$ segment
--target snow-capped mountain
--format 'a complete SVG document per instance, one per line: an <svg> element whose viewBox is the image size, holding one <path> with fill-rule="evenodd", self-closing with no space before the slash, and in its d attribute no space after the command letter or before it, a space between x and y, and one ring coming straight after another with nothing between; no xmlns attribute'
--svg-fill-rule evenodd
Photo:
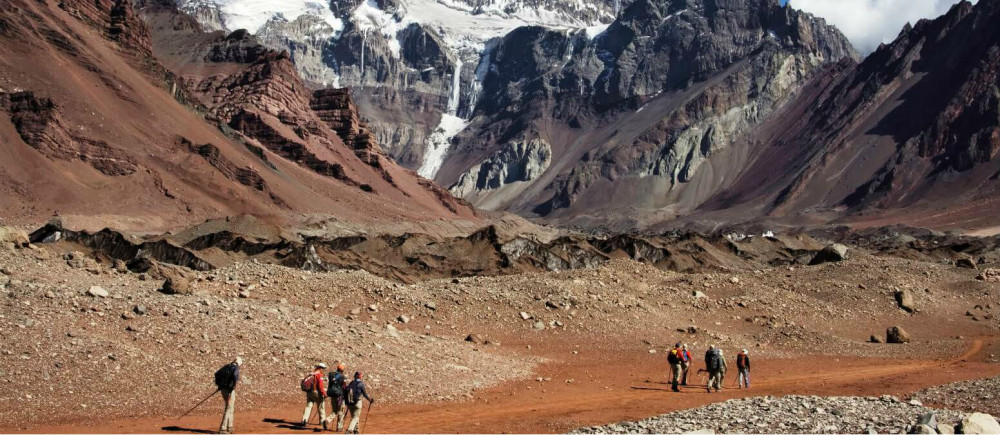
<svg viewBox="0 0 1000 435"><path fill-rule="evenodd" d="M271 48L288 50L296 66L305 79L317 85L351 88L380 141L390 155L402 164L432 179L443 162L453 137L464 128L474 108L489 66L484 60L502 37L515 29L527 26L539 26L552 29L586 29L595 34L603 30L614 18L621 5L620 0L585 1L575 0L334 0L327 4L302 0L178 0L180 8L195 17L205 29L230 31L246 29Z"/></svg>

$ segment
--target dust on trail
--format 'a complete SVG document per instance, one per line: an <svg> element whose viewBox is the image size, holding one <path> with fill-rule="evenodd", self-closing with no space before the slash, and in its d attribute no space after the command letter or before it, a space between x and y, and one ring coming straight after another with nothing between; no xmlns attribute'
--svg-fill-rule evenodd
<svg viewBox="0 0 1000 435"><path fill-rule="evenodd" d="M968 349L957 357L945 360L917 360L814 356L785 359L755 359L754 385L750 390L731 389L731 376L727 377L727 389L719 393L705 393L698 375L692 376L692 383L680 393L671 393L666 382L666 366L657 355L634 351L626 352L603 346L583 347L576 357L542 364L537 375L550 381L516 381L476 393L472 399L464 401L400 405L377 405L371 409L365 431L371 433L435 433L450 432L473 433L561 433L580 427L638 419L726 400L751 396L800 394L833 396L840 395L874 396L888 394L902 396L930 386L1000 374L1000 366L984 361L984 350L998 345L996 337L967 340ZM67 433L212 432L218 425L217 403L210 401L198 414L181 420L169 416L154 418L37 426L23 431L35 433ZM296 391L289 390L289 402L277 403L267 409L240 410L237 403L237 431L243 433L298 433L319 431L318 425L299 430L292 425L303 409ZM550 353L564 354L566 343Z"/></svg>

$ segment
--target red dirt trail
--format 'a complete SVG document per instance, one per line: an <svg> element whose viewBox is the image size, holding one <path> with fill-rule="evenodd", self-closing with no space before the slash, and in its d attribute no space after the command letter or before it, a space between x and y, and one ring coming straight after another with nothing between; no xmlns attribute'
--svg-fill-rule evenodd
<svg viewBox="0 0 1000 435"><path fill-rule="evenodd" d="M564 351L573 356L549 362L538 367L538 376L551 377L550 381L521 381L479 391L466 401L428 404L377 404L371 410L365 431L371 433L531 433L565 432L579 427L638 419L740 397L766 395L903 395L931 386L1000 374L1000 366L982 361L985 346L996 346L995 337L970 340L968 349L964 354L949 360L844 359L828 356L815 356L793 359L769 359L761 355L755 361L751 390L729 388L736 382L733 375L727 376L724 392L708 394L703 388L689 386L680 393L669 393L662 353L653 355L635 350L581 349L576 356L566 349L548 349L547 354ZM213 432L218 426L220 400L214 398L194 414L181 420L171 416L164 417L68 423L22 428L23 433L88 433ZM301 414L302 404L297 401L278 403L270 409L243 410L237 405L236 430L241 433L319 433L316 424L302 430L291 425ZM695 383L702 383L702 377L691 372Z"/></svg>

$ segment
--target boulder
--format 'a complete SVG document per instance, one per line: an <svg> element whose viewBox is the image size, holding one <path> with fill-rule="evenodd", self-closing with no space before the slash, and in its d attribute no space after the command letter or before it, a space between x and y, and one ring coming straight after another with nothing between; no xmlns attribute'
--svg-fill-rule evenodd
<svg viewBox="0 0 1000 435"><path fill-rule="evenodd" d="M915 305L914 298L912 294L909 290L897 290L894 295L897 305L902 309L906 311L911 313L915 311Z"/></svg>
<svg viewBox="0 0 1000 435"><path fill-rule="evenodd" d="M165 279L163 286L158 290L162 293L170 295L191 295L194 291L190 277L180 269L168 267L161 267L160 272Z"/></svg>
<svg viewBox="0 0 1000 435"><path fill-rule="evenodd" d="M1000 424L992 415L977 412L966 416L961 422L959 428L959 432L965 434L1000 434Z"/></svg>
<svg viewBox="0 0 1000 435"><path fill-rule="evenodd" d="M816 265L831 262L837 262L845 260L847 258L848 248L844 245L838 243L834 243L825 247L816 254L809 263L809 265Z"/></svg>
<svg viewBox="0 0 1000 435"><path fill-rule="evenodd" d="M387 324L386 327L386 331L389 336L394 338L398 338L401 336L400 335L397 329L391 324Z"/></svg>
<svg viewBox="0 0 1000 435"><path fill-rule="evenodd" d="M871 335L870 339L868 340L872 343L884 343L884 341L879 337L875 335Z"/></svg>
<svg viewBox="0 0 1000 435"><path fill-rule="evenodd" d="M954 265L959 268L977 269L977 265L972 259L963 257L956 260Z"/></svg>
<svg viewBox="0 0 1000 435"><path fill-rule="evenodd" d="M907 343L911 341L909 334L905 330L898 326L894 326L887 329L886 336L886 343Z"/></svg>
<svg viewBox="0 0 1000 435"><path fill-rule="evenodd" d="M951 435L955 434L955 426L950 424L944 423L938 423L936 429L939 434Z"/></svg>
<svg viewBox="0 0 1000 435"><path fill-rule="evenodd" d="M87 294L92 297L96 297L105 298L109 296L109 292L103 288L99 286L92 286L88 289Z"/></svg>
<svg viewBox="0 0 1000 435"><path fill-rule="evenodd" d="M30 244L30 240L25 232L11 227L0 226L0 244L6 244L8 243L13 245L17 248L22 248L26 247Z"/></svg>
<svg viewBox="0 0 1000 435"><path fill-rule="evenodd" d="M932 427L925 424L918 424L911 430L910 434L937 434L937 431Z"/></svg>

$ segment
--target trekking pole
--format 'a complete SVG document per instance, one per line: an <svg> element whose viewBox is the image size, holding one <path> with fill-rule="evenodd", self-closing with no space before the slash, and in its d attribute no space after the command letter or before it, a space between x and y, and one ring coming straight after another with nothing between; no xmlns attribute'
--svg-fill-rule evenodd
<svg viewBox="0 0 1000 435"><path fill-rule="evenodd" d="M186 412L177 418L179 420L187 415L196 409L200 406L206 401L220 391L218 388L206 397L193 407Z"/></svg>
<svg viewBox="0 0 1000 435"><path fill-rule="evenodd" d="M371 409L374 405L374 404L370 402L370 404L366 411L365 410L365 415L362 421L360 429L360 433L364 434L364 429L368 416L370 413Z"/></svg>

